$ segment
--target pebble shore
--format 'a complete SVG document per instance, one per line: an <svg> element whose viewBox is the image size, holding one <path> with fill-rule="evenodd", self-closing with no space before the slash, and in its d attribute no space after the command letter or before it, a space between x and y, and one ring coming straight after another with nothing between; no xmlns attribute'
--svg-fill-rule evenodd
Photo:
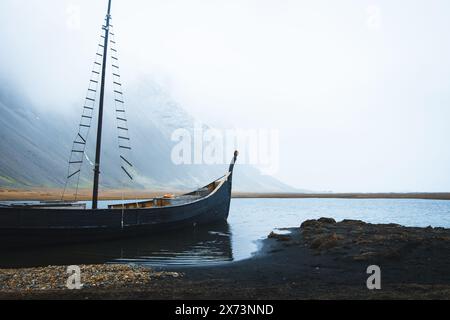
<svg viewBox="0 0 450 320"><path fill-rule="evenodd" d="M183 275L176 272L157 272L149 268L140 267L131 265L109 264L104 265L80 265L80 272L82 289L96 288L101 289L127 288L139 286L144 286L157 279L170 278L177 278ZM72 273L68 273L68 266L47 266L49 267L18 269L0 269L0 292L6 292L25 291L27 292L53 290L69 290L67 286L67 281Z"/></svg>

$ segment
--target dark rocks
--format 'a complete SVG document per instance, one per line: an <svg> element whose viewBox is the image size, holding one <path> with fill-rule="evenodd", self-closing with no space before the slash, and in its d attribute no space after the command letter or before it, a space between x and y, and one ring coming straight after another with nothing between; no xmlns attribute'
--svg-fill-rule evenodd
<svg viewBox="0 0 450 320"><path fill-rule="evenodd" d="M272 231L268 236L268 238L276 239L278 241L290 241L291 239L291 237L287 235L284 235L278 234Z"/></svg>
<svg viewBox="0 0 450 320"><path fill-rule="evenodd" d="M357 226L363 226L367 224L367 223L364 222L359 220L344 219L341 223L343 224Z"/></svg>
<svg viewBox="0 0 450 320"><path fill-rule="evenodd" d="M377 257L379 257L379 254L376 252L368 251L370 252L365 252L358 255L355 255L353 256L353 260L358 261L364 261L371 260Z"/></svg>
<svg viewBox="0 0 450 320"><path fill-rule="evenodd" d="M308 220L302 223L301 228L301 232L303 243L318 254L322 254L331 253L336 254L336 259L348 259L352 261L365 261L398 260L406 257L426 255L432 248L439 247L443 250L447 250L450 257L450 230L441 228L410 228L395 224L371 224L356 220L346 220L336 223L334 219L328 218L321 218L317 220Z"/></svg>
<svg viewBox="0 0 450 320"><path fill-rule="evenodd" d="M331 218L325 218L323 217L317 220L319 223L328 224L334 224L336 223L335 219Z"/></svg>
<svg viewBox="0 0 450 320"><path fill-rule="evenodd" d="M336 221L332 218L327 218L323 217L317 220L307 220L302 223L300 228L302 229L309 228L313 228L326 227L326 225L332 224L336 224Z"/></svg>
<svg viewBox="0 0 450 320"><path fill-rule="evenodd" d="M312 249L323 250L328 250L335 247L339 245L339 240L340 240L344 239L342 238L344 237L336 235L336 233L332 233L334 234L328 234L321 236L319 236L313 239L310 245Z"/></svg>
<svg viewBox="0 0 450 320"><path fill-rule="evenodd" d="M321 224L316 220L307 220L303 222L300 227L302 229L310 228L315 227L317 227Z"/></svg>

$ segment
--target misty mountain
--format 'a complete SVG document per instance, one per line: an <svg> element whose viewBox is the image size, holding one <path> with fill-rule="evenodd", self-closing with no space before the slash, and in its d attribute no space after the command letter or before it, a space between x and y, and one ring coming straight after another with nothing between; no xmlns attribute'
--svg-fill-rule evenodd
<svg viewBox="0 0 450 320"><path fill-rule="evenodd" d="M229 164L217 165L175 165L170 158L174 142L170 140L174 129L183 128L192 132L195 122L163 89L151 80L143 80L137 85L128 89L126 96L131 142L133 149L131 161L135 169L133 182L125 181L119 162L116 129L111 97L106 97L100 184L102 188L121 188L172 189L185 190L199 187L223 175ZM29 187L42 187L61 188L66 183L68 158L80 119L81 107L69 106L55 112L41 106L37 106L21 94L19 90L10 84L3 84L0 88L0 187L24 188ZM250 165L238 164L235 170L234 191L261 192L289 192L298 191L272 177L260 174L259 170ZM95 125L89 135L86 152L88 159L84 162L80 179L80 187L90 187L92 180L92 168L89 162L94 160L95 132ZM74 187L74 181L68 187ZM94 117L93 124L98 121Z"/></svg>

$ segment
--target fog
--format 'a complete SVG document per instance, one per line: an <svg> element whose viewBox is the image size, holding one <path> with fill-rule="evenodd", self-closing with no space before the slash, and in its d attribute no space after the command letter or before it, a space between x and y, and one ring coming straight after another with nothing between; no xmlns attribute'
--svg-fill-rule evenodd
<svg viewBox="0 0 450 320"><path fill-rule="evenodd" d="M145 77L157 82L182 106L199 121L218 128L258 128L278 129L280 138L279 170L274 176L295 187L321 191L450 191L450 152L446 141L450 134L450 43L448 39L450 3L445 0L414 1L322 0L301 1L289 0L191 0L113 0L112 14L125 90L138 84ZM78 113L83 101L106 10L107 0L1 0L0 5L0 77L18 87L19 92L41 108L56 113Z"/></svg>

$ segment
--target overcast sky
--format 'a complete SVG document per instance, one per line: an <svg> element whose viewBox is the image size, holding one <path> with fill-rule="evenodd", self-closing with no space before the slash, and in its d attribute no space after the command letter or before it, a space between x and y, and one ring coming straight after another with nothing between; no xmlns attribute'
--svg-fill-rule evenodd
<svg viewBox="0 0 450 320"><path fill-rule="evenodd" d="M352 191L450 191L450 150L448 140L450 136L450 2L446 0L342 0L291 0L113 0L112 16L119 48L124 81L130 85L143 76L150 75L170 92L189 113L207 124L221 128L272 128L280 131L280 171L274 175L293 186L315 190ZM34 102L52 111L65 112L67 106L80 101L80 93L84 93L106 8L106 0L0 0L0 76L15 81Z"/></svg>

